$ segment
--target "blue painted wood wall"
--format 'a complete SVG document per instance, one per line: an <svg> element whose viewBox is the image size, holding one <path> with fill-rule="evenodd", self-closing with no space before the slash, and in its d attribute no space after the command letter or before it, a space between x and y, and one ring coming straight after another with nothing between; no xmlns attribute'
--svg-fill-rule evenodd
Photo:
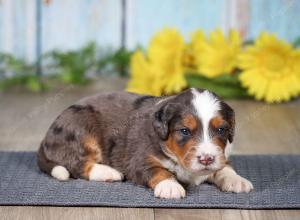
<svg viewBox="0 0 300 220"><path fill-rule="evenodd" d="M140 45L145 46L153 34L166 26L176 27L186 36L197 28L201 28L208 32L219 27L226 31L231 28L238 28L247 39L258 36L261 31L275 32L279 37L291 41L300 36L300 0L295 0L126 0L126 22L125 27L126 45L129 49ZM53 49L69 50L78 48L89 41L96 41L100 46L116 48L121 46L122 0L42 0L43 4L42 9L42 37L43 53ZM32 62L36 59L36 0L0 0L0 52L8 52Z"/></svg>

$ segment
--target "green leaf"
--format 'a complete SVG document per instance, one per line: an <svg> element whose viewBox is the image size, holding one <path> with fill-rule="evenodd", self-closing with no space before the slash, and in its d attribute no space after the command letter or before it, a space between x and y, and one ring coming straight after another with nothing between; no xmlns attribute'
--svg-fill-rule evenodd
<svg viewBox="0 0 300 220"><path fill-rule="evenodd" d="M39 92L43 90L43 87L40 81L37 77L29 77L26 81L26 87L31 91L35 92Z"/></svg>
<svg viewBox="0 0 300 220"><path fill-rule="evenodd" d="M84 85L90 82L87 73L99 73L118 74L121 76L127 76L129 67L130 59L132 52L122 48L116 51L110 50L100 50L94 42L90 42L81 48L77 50L63 52L58 50L54 50L43 55L44 62L46 71L53 73L52 78L59 80L65 83ZM34 64L28 64L25 60L17 58L10 54L0 53L0 89L3 90L17 86L24 87L31 91L40 91L46 88L46 83L41 83L41 79L36 77L33 73L35 72L36 68ZM12 75L12 77L7 77L7 75Z"/></svg>
<svg viewBox="0 0 300 220"><path fill-rule="evenodd" d="M248 98L249 96L246 91L240 84L237 77L238 77L237 74L233 75L221 76L213 78L207 78L203 76L194 74L187 74L186 76L189 86L197 88L206 89L215 93L219 96L225 99L241 99Z"/></svg>
<svg viewBox="0 0 300 220"><path fill-rule="evenodd" d="M59 79L66 83L79 84L85 84L89 82L88 78L86 74L87 72L96 66L96 56L97 48L95 43L91 42L86 45L78 50L74 51L61 52L56 50L46 54L44 57L49 59L53 62L52 67L58 71Z"/></svg>
<svg viewBox="0 0 300 220"><path fill-rule="evenodd" d="M124 48L122 48L114 52L110 52L106 54L100 59L98 59L97 64L97 69L99 73L103 72L116 73L120 75L121 76L128 76L129 67L130 59L132 52Z"/></svg>
<svg viewBox="0 0 300 220"><path fill-rule="evenodd" d="M46 90L47 88L46 84L42 83L38 77L34 75L17 75L15 76L4 79L3 78L0 82L0 90L5 90L18 86L24 87L24 85L26 89L33 92L38 92Z"/></svg>
<svg viewBox="0 0 300 220"><path fill-rule="evenodd" d="M298 37L294 42L293 44L295 48L299 48L300 46L300 37Z"/></svg>
<svg viewBox="0 0 300 220"><path fill-rule="evenodd" d="M243 46L248 46L254 44L254 40L247 40L243 42Z"/></svg>

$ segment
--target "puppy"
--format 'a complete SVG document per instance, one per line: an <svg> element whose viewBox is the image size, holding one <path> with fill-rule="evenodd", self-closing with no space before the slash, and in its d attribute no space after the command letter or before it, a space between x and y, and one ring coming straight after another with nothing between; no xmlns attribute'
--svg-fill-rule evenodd
<svg viewBox="0 0 300 220"><path fill-rule="evenodd" d="M250 192L253 188L251 182L238 175L228 163L228 158L233 140L235 123L234 110L210 91L192 88L174 96L164 97L145 96L124 92L101 94L85 98L63 111L50 127L38 151L38 164L41 170L62 181L67 180L71 177L95 181L104 181L108 182L121 181L125 178L130 181L152 188L156 197L169 199L185 197L186 193L181 183L198 185L205 181L213 183L223 191L240 193L241 192Z"/></svg>

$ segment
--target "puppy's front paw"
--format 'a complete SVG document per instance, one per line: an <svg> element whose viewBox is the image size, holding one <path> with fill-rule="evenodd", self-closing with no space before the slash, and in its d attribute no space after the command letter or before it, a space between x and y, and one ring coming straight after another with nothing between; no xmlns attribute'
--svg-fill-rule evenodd
<svg viewBox="0 0 300 220"><path fill-rule="evenodd" d="M160 182L156 185L154 189L154 193L155 197L169 199L179 199L185 197L186 193L185 194L185 189L174 179L167 179Z"/></svg>
<svg viewBox="0 0 300 220"><path fill-rule="evenodd" d="M240 193L244 192L249 193L253 188L253 186L251 182L244 178L238 175L231 175L223 178L221 183L220 186L220 187L222 191Z"/></svg>

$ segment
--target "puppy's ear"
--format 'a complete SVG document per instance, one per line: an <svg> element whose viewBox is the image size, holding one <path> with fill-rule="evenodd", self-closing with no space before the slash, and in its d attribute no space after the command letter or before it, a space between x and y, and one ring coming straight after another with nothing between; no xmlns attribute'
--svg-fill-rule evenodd
<svg viewBox="0 0 300 220"><path fill-rule="evenodd" d="M226 121L228 122L230 126L228 139L230 143L232 143L234 138L235 130L235 113L234 111L229 105L222 101L221 104L221 113Z"/></svg>
<svg viewBox="0 0 300 220"><path fill-rule="evenodd" d="M170 103L168 103L163 106L159 108L159 110L155 112L154 116L155 118L154 119L153 126L155 131L162 140L166 140L168 136L169 132L169 123L174 116L177 111L178 107L178 104Z"/></svg>
<svg viewBox="0 0 300 220"><path fill-rule="evenodd" d="M234 138L235 130L235 114L233 110L232 111L232 115L230 121L229 119L230 128L229 133L229 137L228 139L230 143L232 143Z"/></svg>

